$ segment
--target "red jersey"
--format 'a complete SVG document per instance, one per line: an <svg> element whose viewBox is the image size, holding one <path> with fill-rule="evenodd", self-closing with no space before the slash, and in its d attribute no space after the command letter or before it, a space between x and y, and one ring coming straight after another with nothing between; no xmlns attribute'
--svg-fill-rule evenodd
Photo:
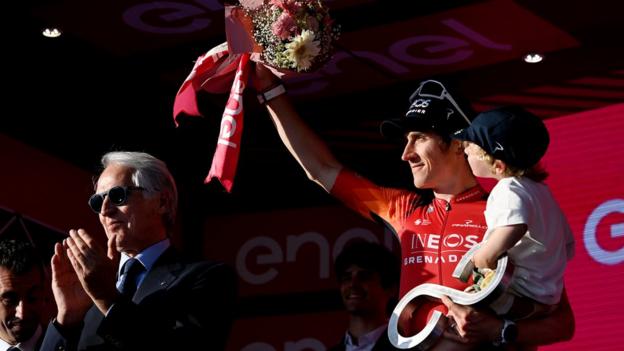
<svg viewBox="0 0 624 351"><path fill-rule="evenodd" d="M481 241L487 228L483 213L486 205L487 194L480 186L476 186L452 198L450 202L435 198L429 203L423 205L419 194L410 191L380 187L352 172L342 169L330 193L348 206L366 217L373 219L378 216L393 230L401 243L402 259L400 290L400 297L404 296L408 291L422 283L434 283L461 290L469 285L451 276L461 257L475 244Z"/></svg>

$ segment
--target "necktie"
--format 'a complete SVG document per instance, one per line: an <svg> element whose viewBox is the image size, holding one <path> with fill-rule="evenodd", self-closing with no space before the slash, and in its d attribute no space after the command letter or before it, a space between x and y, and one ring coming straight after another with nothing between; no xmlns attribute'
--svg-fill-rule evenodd
<svg viewBox="0 0 624 351"><path fill-rule="evenodd" d="M12 346L10 347L5 351L20 351L22 350L18 347L16 346Z"/></svg>
<svg viewBox="0 0 624 351"><path fill-rule="evenodd" d="M144 266L135 258L129 258L124 264L120 278L121 280L120 284L119 289L122 294L123 295L131 298L136 291L137 287L137 279L140 273L144 270Z"/></svg>

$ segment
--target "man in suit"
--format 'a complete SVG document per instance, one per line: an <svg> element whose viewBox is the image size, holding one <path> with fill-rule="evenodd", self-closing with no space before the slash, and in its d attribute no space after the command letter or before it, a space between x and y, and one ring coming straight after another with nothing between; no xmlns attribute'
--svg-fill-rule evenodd
<svg viewBox="0 0 624 351"><path fill-rule="evenodd" d="M41 312L45 310L44 306L45 300L44 296L45 292L44 286L45 276L43 267L37 253L29 243L13 240L1 240L0 245L0 351L14 350L29 351L37 350L42 335L41 318Z"/></svg>
<svg viewBox="0 0 624 351"><path fill-rule="evenodd" d="M174 179L163 162L148 154L135 152L111 152L102 157L103 170L96 184L96 193L89 200L89 205L98 215L107 237L107 246L99 238L82 229L70 230L69 237L55 247L55 253L52 259L52 287L58 309L57 317L51 322L42 345L42 350L154 350L197 349L224 350L231 324L235 291L235 277L232 271L221 263L188 261L172 248L168 238L174 223L177 205L177 192Z"/></svg>
<svg viewBox="0 0 624 351"><path fill-rule="evenodd" d="M330 351L377 351L396 350L391 344L387 336L388 316L397 301L400 272L400 265L397 257L381 245L364 241L357 241L346 247L337 257L334 266L339 285L342 300L349 317L349 324L343 340Z"/></svg>

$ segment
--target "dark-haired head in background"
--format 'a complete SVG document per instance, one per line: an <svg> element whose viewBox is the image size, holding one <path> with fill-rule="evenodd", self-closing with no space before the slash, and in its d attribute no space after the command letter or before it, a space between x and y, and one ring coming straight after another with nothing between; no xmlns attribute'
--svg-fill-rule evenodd
<svg viewBox="0 0 624 351"><path fill-rule="evenodd" d="M348 349L352 346L358 345L358 349L365 349L366 345L371 345L372 350L394 350L387 337L387 326L389 313L393 308L397 301L400 272L400 264L398 258L382 245L365 241L356 241L345 247L341 253L337 256L334 267L339 286L341 297L346 310L349 315L349 324L346 334L341 343L332 348L333 351Z"/></svg>
<svg viewBox="0 0 624 351"><path fill-rule="evenodd" d="M36 251L29 243L13 240L0 240L0 350L6 349L10 346L18 347L23 351L35 351L41 334L40 313L44 310L44 296L46 289L44 288L45 276L41 261Z"/></svg>

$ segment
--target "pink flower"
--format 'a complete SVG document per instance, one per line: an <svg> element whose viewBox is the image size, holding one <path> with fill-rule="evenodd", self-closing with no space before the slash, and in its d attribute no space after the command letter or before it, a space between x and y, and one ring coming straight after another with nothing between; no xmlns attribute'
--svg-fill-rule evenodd
<svg viewBox="0 0 624 351"><path fill-rule="evenodd" d="M257 9L264 4L264 0L239 0L240 3L244 8L249 9Z"/></svg>
<svg viewBox="0 0 624 351"><path fill-rule="evenodd" d="M298 1L294 0L285 0L284 4L285 6L285 10L291 13L292 14L294 14L303 9L302 3Z"/></svg>
<svg viewBox="0 0 624 351"><path fill-rule="evenodd" d="M270 0L270 5L278 7L289 13L293 15L302 8L302 4L299 2L295 0Z"/></svg>
<svg viewBox="0 0 624 351"><path fill-rule="evenodd" d="M285 40L295 34L297 27L295 20L289 13L285 11L280 16L272 25L271 29L273 34L283 40Z"/></svg>

